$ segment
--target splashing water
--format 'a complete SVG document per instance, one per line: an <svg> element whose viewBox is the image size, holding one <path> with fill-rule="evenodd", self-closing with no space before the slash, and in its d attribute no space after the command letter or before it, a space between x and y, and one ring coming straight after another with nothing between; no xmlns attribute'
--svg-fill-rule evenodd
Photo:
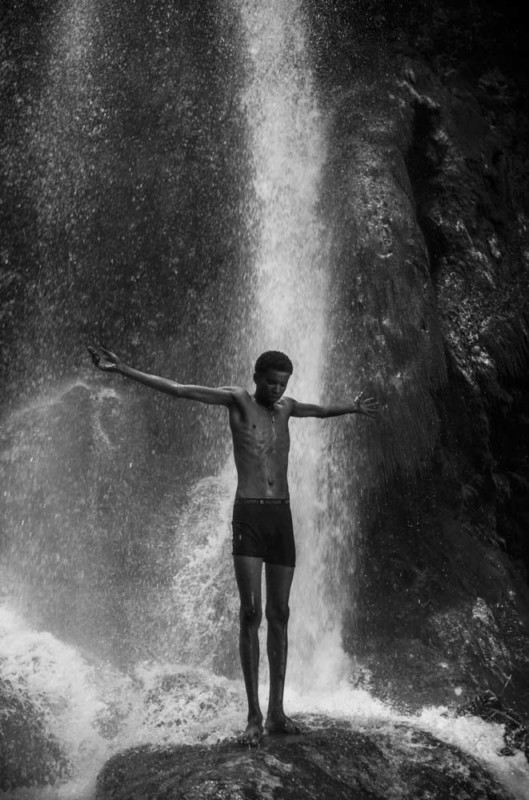
<svg viewBox="0 0 529 800"><path fill-rule="evenodd" d="M175 544L170 560L174 576L170 586L141 587L138 603L150 606L148 618L159 630L152 659L139 658L126 672L34 628L9 606L13 598L8 594L5 606L0 607L0 663L3 676L30 696L73 766L73 779L64 786L45 790L20 790L14 796L82 800L93 796L94 777L108 756L138 743L213 742L237 734L245 715L245 695L241 680L218 676L231 673L221 659L236 637L237 601L229 556L229 512L234 489L232 462L218 474L197 482L173 525ZM250 312L240 356L255 358L264 349L284 349L294 362L295 371L288 391L293 396L309 403L323 400L323 364L327 339L328 285L326 233L318 216L319 183L326 159L326 129L318 104L306 44L303 4L294 0L232 0L243 27L243 59L247 69L241 104L248 126L251 153L251 201L248 206L245 225L252 232L253 262L250 268L256 306ZM349 681L351 666L340 645L340 606L329 603L327 585L332 581L328 553L347 523L348 536L353 526L346 508L330 516L331 496L336 496L332 482L342 480L328 454L326 423L317 420L293 420L290 481L299 560L292 594L291 649L285 699L289 713L324 713L349 720L358 729L388 728L404 718L366 692L352 689ZM518 797L523 798L528 775L521 756L505 761L496 755L501 745L500 729L475 719L454 719L444 709L426 709L411 722L481 758ZM82 88L94 97L96 90L87 78L100 22L91 10L97 5L81 1L61 7L64 18L52 56L53 81L49 96L59 95L69 81L71 94ZM93 474L121 450L102 409L112 403L120 404L119 389L106 389L98 394L89 447ZM82 160L80 174L60 181L60 192L53 181L58 180L67 167L48 161L43 180L46 198L59 194L63 206L68 206L82 182L88 159ZM57 130L63 126L61 103L52 106L43 126ZM53 204L39 207L43 218L53 212L60 216L68 212ZM56 397L44 403L52 412L59 406ZM266 694L266 664L263 664L261 693ZM39 482L38 470L27 471L29 481ZM42 471L50 470L51 459L42 458ZM46 427L39 453L45 454ZM63 193L64 181L72 194ZM61 147L53 145L59 159Z"/></svg>
<svg viewBox="0 0 529 800"><path fill-rule="evenodd" d="M126 674L103 662L83 657L78 650L61 642L50 633L31 630L8 606L0 606L0 659L3 677L24 696L29 696L38 712L43 715L47 730L60 744L66 758L73 768L72 780L65 785L47 789L17 790L12 797L71 798L75 800L93 796L95 778L103 763L115 752L127 747L148 743L163 744L169 742L213 742L232 735L241 716L243 699L241 683L214 676L211 672L174 663L142 662Z"/></svg>
<svg viewBox="0 0 529 800"><path fill-rule="evenodd" d="M44 789L20 789L6 795L12 800L92 800L96 776L103 763L115 753L141 744L214 743L239 732L245 705L243 683L212 675L210 671L167 662L140 662L128 673L119 672L110 665L84 657L74 648L64 644L48 633L32 631L6 606L0 606L0 660L4 677L22 686L45 716L50 733L58 739L73 767L72 779L67 783ZM445 708L427 708L413 717L399 714L364 690L354 690L345 681L326 690L299 691L287 686L285 697L288 706L297 714L324 714L366 733L381 731L391 735L398 723L411 724L471 754L487 767L520 800L525 800L529 769L522 753L507 760L498 754L503 743L501 726L466 717L454 718Z"/></svg>

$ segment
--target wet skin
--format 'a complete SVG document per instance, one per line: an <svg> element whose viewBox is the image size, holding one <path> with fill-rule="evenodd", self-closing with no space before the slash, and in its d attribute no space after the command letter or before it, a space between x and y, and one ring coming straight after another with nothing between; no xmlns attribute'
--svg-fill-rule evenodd
<svg viewBox="0 0 529 800"><path fill-rule="evenodd" d="M362 393L352 402L339 405L320 405L300 403L284 395L290 376L288 372L272 369L254 375L255 391L253 395L239 387L214 388L180 384L174 381L139 371L125 364L113 353L103 348L89 347L89 351L95 365L103 371L116 372L174 397L227 407L238 479L236 498L268 498L289 499L287 474L290 439L288 425L290 417L316 417L325 418L355 413L374 418L379 404L372 398L364 399ZM235 574L240 596L240 655L248 702L248 724L240 742L252 746L258 745L264 730L258 695L259 640L258 633L262 617L261 591L263 559L246 556L234 556ZM283 712L283 698L288 646L289 595L294 572L293 567L265 564L266 591L267 651L270 668L270 688L266 729L269 734L295 734L301 731Z"/></svg>
<svg viewBox="0 0 529 800"><path fill-rule="evenodd" d="M289 498L287 475L290 440L288 424L292 409L292 402L283 397L290 375L286 373L268 369L266 375L255 375L256 390L253 396L246 392L236 395L236 401L229 407L229 419L233 442L234 457L238 476L236 497L247 498Z"/></svg>
<svg viewBox="0 0 529 800"><path fill-rule="evenodd" d="M287 475L290 440L288 424L293 404L286 399L282 399L290 377L289 373L269 369L265 374L254 375L256 387L253 397L246 395L230 408L229 420L233 438L234 454L238 477L237 498L274 498L287 499L289 495ZM239 650L248 700L248 723L240 742L252 746L258 745L263 733L263 716L260 709L258 694L259 642L258 633L262 616L261 589L263 559L246 556L234 556L235 573L241 601ZM270 670L270 688L266 729L268 733L300 733L298 728L283 712L283 698L288 646L287 630L289 611L288 603L294 568L279 565L265 564L266 590L267 648Z"/></svg>

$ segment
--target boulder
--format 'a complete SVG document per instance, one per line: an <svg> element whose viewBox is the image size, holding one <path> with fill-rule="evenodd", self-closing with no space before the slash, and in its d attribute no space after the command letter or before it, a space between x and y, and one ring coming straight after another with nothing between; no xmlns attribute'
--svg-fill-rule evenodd
<svg viewBox="0 0 529 800"><path fill-rule="evenodd" d="M21 689L12 685L8 680L0 677L0 791L10 791L22 787L50 785L70 775L70 766L56 739L47 729L45 715Z"/></svg>
<svg viewBox="0 0 529 800"><path fill-rule="evenodd" d="M232 740L225 740L214 746L192 745L175 745L163 747L142 746L117 755L107 763L98 778L96 800L179 800L255 800L261 798L288 800L379 800L427 798L433 800L506 800L512 796L474 758L424 732L406 724L399 724L365 732L323 718L311 717L304 720L308 727L303 734L295 736L265 736L258 748L245 747Z"/></svg>

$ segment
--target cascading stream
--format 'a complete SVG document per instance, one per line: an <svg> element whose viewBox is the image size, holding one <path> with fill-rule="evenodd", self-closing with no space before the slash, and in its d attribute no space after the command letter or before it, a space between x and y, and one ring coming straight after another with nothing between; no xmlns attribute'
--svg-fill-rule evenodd
<svg viewBox="0 0 529 800"><path fill-rule="evenodd" d="M241 335L234 331L238 358L250 368L258 354L267 349L281 349L293 359L294 373L287 393L304 402L319 402L322 398L322 363L325 349L327 274L325 233L317 215L319 183L325 159L325 132L314 89L305 41L305 22L300 4L281 1L268 5L251 2L235 3L242 22L246 80L241 99L248 129L251 183L245 223L253 233L252 262L248 267L256 305L248 310L248 330ZM316 691L335 688L349 665L340 645L340 615L325 598L329 526L327 486L320 477L326 470L325 422L319 419L291 420L292 447L289 473L298 556L291 605L289 672L298 689ZM187 660L214 668L221 663L227 636L233 636L238 604L229 552L229 516L235 487L232 457L219 476L208 478L195 491L176 526L175 542L185 541L189 551L185 567L176 574L171 595L161 602L161 617L174 620L167 657L176 645ZM266 625L262 626L261 682L267 679ZM251 390L251 374L246 377Z"/></svg>
<svg viewBox="0 0 529 800"><path fill-rule="evenodd" d="M13 525L13 557L22 571L29 538L31 553L43 563L35 579L48 617L60 614L54 653L62 660L61 625L74 632L80 618L102 637L116 636L113 615L120 614L124 650L142 653L142 630L153 657L152 678L159 692L171 663L198 665L222 674L226 655L237 635L237 598L229 549L229 516L234 487L234 464L198 482L184 507L173 510L174 544L170 568L158 556L160 511L153 509L152 520L143 531L147 572L153 575L130 600L119 559L135 521L125 508L109 504L101 516L101 488L117 479L133 487L137 461L126 422L136 418L134 393L125 395L119 382L111 379L103 388L74 382L65 392L50 384L45 405L24 409L9 424L15 433L13 451L17 478L47 495L45 522L38 522L42 509L36 500L34 512L21 505ZM254 307L249 309L247 328L233 331L231 347L248 368L263 349L282 349L290 355L296 367L289 392L301 401L318 402L322 397L321 374L324 349L327 282L325 236L317 214L319 180L325 160L325 133L312 82L301 3L278 2L266 7L255 3L236 3L243 33L244 86L240 100L247 126L251 174L245 224L253 234L250 274ZM91 198L84 195L84 181L98 181L95 166L102 145L98 123L101 117L110 140L127 106L111 108L106 72L111 59L109 24L117 29L119 20L80 2L58 6L50 39L48 83L35 116L32 148L43 163L39 223L44 232L72 225L90 234L94 211ZM334 620L323 599L326 489L318 479L325 454L324 425L320 420L292 421L291 486L298 546L298 567L292 600L290 679L300 691L308 684L314 690L332 674L329 664L340 662L339 620ZM135 698L130 722L116 726L123 745L153 737L152 724L141 721L143 699ZM105 699L92 703L85 713L98 753L106 751L100 728L107 730L105 719L117 701ZM10 624L9 671L16 675L20 654L17 630L25 642L33 636L16 614ZM93 418L84 434L77 419L74 437L61 434L55 423L66 413L73 415L80 406ZM223 725L239 724L244 701L236 691L240 707L223 713ZM84 472L94 482L87 497L83 487L75 494L75 479ZM174 701L166 697L168 728L155 733L174 733ZM99 695L103 685L88 668L82 677ZM67 738L68 721L55 721L45 710L54 731ZM62 467L68 473L68 497L61 497ZM97 555L109 559L109 569L98 574ZM22 457L31 440L35 458L27 463ZM173 33L178 25L168 8L166 24ZM73 576L69 551L74 541L77 552ZM60 586L60 603L50 600L56 581ZM75 763L78 734L67 751ZM226 420L211 413L212 425L226 425ZM109 689L109 698L122 691L120 681ZM75 272L63 276L75 292ZM99 586L104 590L109 612L100 602ZM140 421L137 441L148 442ZM169 586L165 577L173 567L174 580ZM70 449L70 441L79 442L79 449ZM33 647L42 647L37 632Z"/></svg>
<svg viewBox="0 0 529 800"><path fill-rule="evenodd" d="M302 3L279 0L265 4L248 0L236 3L242 20L247 52L248 78L242 101L248 124L251 144L254 202L248 211L249 223L255 232L255 273L257 306L252 323L251 344L254 354L269 348L285 351L293 360L294 372L287 393L302 401L318 403L323 399L322 364L325 355L328 271L325 233L317 213L319 186L326 155L325 128L314 87L306 44L307 33ZM294 520L297 533L298 566L292 594L291 641L291 670L298 685L315 686L338 674L335 670L343 659L339 645L339 622L325 603L324 596L327 487L320 480L325 451L325 422L311 419L291 422L292 445L290 467L290 481Z"/></svg>
<svg viewBox="0 0 529 800"><path fill-rule="evenodd" d="M121 308L103 330L114 329L149 362L147 342L156 341L164 355L176 353L174 377L179 379L180 357L191 375L196 351L211 348L196 370L227 382L226 365L236 353L235 374L249 374L256 356L265 349L283 349L295 363L288 394L305 403L347 399L323 391L329 341L329 235L319 216L320 184L325 169L327 132L312 77L304 4L299 0L231 0L231 13L163 0L130 4L59 0L52 15L46 47L48 70L22 139L31 153L27 175L39 234L41 309L31 321L42 353L28 402L3 421L3 499L9 518L0 556L0 677L16 699L26 702L27 721L56 744L70 768L65 785L15 793L14 799L93 800L96 772L113 753L141 744L212 743L240 732L246 709L236 650L238 603L231 561L229 519L236 480L232 459L217 473L200 441L201 425L217 432L228 423L221 410L177 411L189 424L194 478L186 476L190 462L166 441L178 426L161 435L138 388L82 368L58 383L47 351L60 358L83 320L73 308L90 302L91 283L118 276L99 297L119 295L121 259L136 258L136 245L152 238L159 247L146 248L127 274L131 296L147 301L159 273L163 296L169 269L177 286L199 279L180 309L190 325L175 333L163 318L149 321L161 328L149 340L139 316ZM368 729L402 719L367 693L347 685L351 667L341 647L341 598L328 590L341 541L354 535L353 510L335 498L350 497L355 476L345 475L330 453L329 420L291 420L290 484L299 558L293 587L286 706L288 713L320 712ZM226 238L251 238L250 255L239 268L212 212L222 206L207 205L214 171L230 173L214 185L220 197L247 154L249 164L237 179L248 184L241 227ZM498 733L426 708L416 724L472 752L478 744L500 773ZM231 32L220 48L242 50L231 63L245 67L221 101L200 94L211 78L210 63L197 44L222 38L212 22ZM225 247L208 274L189 241L204 234ZM245 138L239 130L229 144L214 135L234 108L244 116L246 137L239 153L229 147ZM218 332L218 297L230 299L241 317L205 342L202 333ZM337 420L337 427L350 454L349 422ZM184 226L191 219L196 226L185 240ZM97 271L108 255L110 269ZM31 347L20 355L36 360ZM266 680L265 647L261 675ZM200 225L210 213L211 227Z"/></svg>

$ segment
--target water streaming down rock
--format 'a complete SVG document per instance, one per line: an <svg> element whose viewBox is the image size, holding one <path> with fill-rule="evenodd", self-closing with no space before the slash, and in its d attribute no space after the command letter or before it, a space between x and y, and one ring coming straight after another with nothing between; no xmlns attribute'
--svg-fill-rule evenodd
<svg viewBox="0 0 529 800"><path fill-rule="evenodd" d="M307 16L303 4L276 2L265 5L245 0L237 4L243 21L248 74L242 102L247 116L251 148L254 200L248 211L255 244L256 305L251 318L250 344L256 353L261 348L282 350L291 356L295 368L287 393L302 401L318 403L323 400L323 363L327 342L328 305L327 301L328 261L326 234L319 216L320 187L326 156L326 131L314 84L308 48ZM297 539L298 563L292 598L290 669L298 685L313 688L334 682L343 667L340 646L340 620L326 601L324 587L329 578L325 559L329 522L327 508L329 489L321 479L326 458L325 425L321 420L291 421L290 485Z"/></svg>
<svg viewBox="0 0 529 800"><path fill-rule="evenodd" d="M113 658L131 670L142 658L152 658L161 676L170 660L237 676L237 602L229 557L229 512L234 489L233 464L223 468L226 419L218 411L179 409L177 419L138 390L76 366L92 301L100 302L98 330L118 345L124 331L127 346L145 357L150 342L161 371L167 368L171 346L176 349L180 379L205 383L249 381L254 357L265 348L283 348L295 361L294 393L303 400L320 400L321 353L324 345L326 279L324 241L316 212L319 177L325 156L324 135L311 80L301 6L280 3L265 10L257 4L240 4L241 94L209 101L205 114L227 113L214 102L238 106L248 141L231 157L232 166L251 150L250 169L237 171L242 186L246 175L252 176L244 191L248 199L238 242L250 241L247 262L231 271L206 272L198 310L180 297L195 279L184 270L174 300L183 313L171 330L166 319L145 320L135 313L150 284L143 262L155 256L137 233L144 214L152 221L150 235L160 245L158 269L171 280L180 271L180 255L192 260L201 242L183 241L169 217L177 191L198 191L180 182L180 174L165 176L160 190L149 171L159 172L169 141L173 145L189 147L192 136L203 137L202 156L215 147L201 127L189 131L179 122L146 155L149 130L139 131L129 112L150 78L139 71L137 29L125 9L110 11L94 3L58 4L47 25L45 47L49 62L40 100L33 103L28 137L35 162L40 165L33 191L41 249L41 269L34 283L35 313L22 349L38 400L20 405L6 420L6 445L11 466L4 496L9 524L5 552L10 602L31 620L98 656ZM313 576L321 570L318 520L326 497L318 487L318 467L323 445L317 426L306 420L293 432L293 492L299 537L300 574L294 605L302 609L293 620L293 642L302 642L292 659L292 675L310 663L328 620ZM147 3L145 25L153 34L152 58L178 34L186 14L178 15L171 3L156 11ZM176 54L166 46L162 88L168 101L177 69L188 66L186 51ZM122 213L132 192L129 229L140 253L128 252L138 270L132 276L112 236L128 251ZM190 419L200 420L199 441L191 443L191 458L182 459ZM85 710L99 749L101 743L100 707ZM161 220L151 218L146 199L160 203L160 192L169 191ZM156 429L168 424L177 445L161 446ZM143 77L134 94L121 66ZM18 650L12 647L5 653L12 677ZM186 221L181 200L173 211L179 222ZM201 112L193 108L186 123L192 128ZM179 101L198 88L184 84ZM179 240L167 254L164 243L172 236ZM39 659L38 675L46 671L47 658ZM77 744L69 746L67 756L75 761ZM64 303L68 296L79 298L79 307ZM84 673L88 685L95 680L89 666ZM214 308L222 307L227 317L219 320ZM65 735L62 718L53 728ZM60 660L65 653L58 644L54 651ZM226 33L219 10L216 24Z"/></svg>
<svg viewBox="0 0 529 800"><path fill-rule="evenodd" d="M29 93L9 153L10 178L20 191L24 167L35 216L36 262L28 276L28 320L18 346L26 377L3 421L2 501L6 524L2 547L5 601L19 610L2 629L1 662L8 692L34 698L36 719L43 719L78 777L95 772L110 747L167 736L203 737L204 712L212 723L212 738L234 730L242 712L239 682L215 698L213 673L186 672L186 661L233 675L236 661L236 610L227 621L219 618L219 605L233 597L226 502L233 494L233 469L226 488L216 469L225 462L229 438L224 417L214 410L174 408L88 370L85 346L94 335L131 354L138 348L155 361L154 370L207 384L240 382L249 365L234 361L245 327L246 280L238 269L242 235L236 232L238 190L231 178L232 168L242 185L244 145L233 141L237 113L229 114L233 87L217 92L216 82L233 68L221 12L212 27L214 13L162 3L115 6L82 2L56 4L38 41L46 63L39 94ZM30 752L4 776L8 787L54 774L51 764L32 768ZM201 550L209 537L222 536L221 584L217 554ZM147 658L152 664L133 679L103 665L106 658L132 673ZM156 91L157 125L153 125L148 94ZM194 706L198 714L194 734L190 730ZM63 681L64 695L58 703L57 687ZM79 678L70 684L70 670Z"/></svg>
<svg viewBox="0 0 529 800"><path fill-rule="evenodd" d="M292 490L298 529L299 568L294 591L288 701L293 712L310 709L344 715L361 726L390 713L366 695L343 688L329 696L307 696L316 674L333 687L346 666L339 646L340 616L351 588L355 533L354 494L367 483L357 480L358 463L372 476L394 465L409 435L408 462L413 468L434 438L429 390L440 375L436 333L428 334L433 308L427 283L411 268L396 277L391 271L399 261L390 246L410 237L410 202L395 226L383 204L386 173L407 180L393 150L380 171L374 149L359 145L361 132L376 139L405 94L363 103L369 93L360 81L324 125L311 74L305 4L245 2L191 9L192 4L138 0L125 4L59 2L46 30L47 82L23 119L31 123L14 150L22 161L28 139L32 156L26 174L37 222L29 230L38 242L31 321L19 348L29 376L17 413L5 417L2 471L8 526L2 545L9 605L17 606L29 622L7 612L2 619L2 668L11 684L32 696L78 776L93 772L109 752L141 742L215 740L240 728L245 698L237 674L237 610L229 554L229 512L234 483L224 416L212 409L186 408L88 370L83 362L87 335L95 333L139 365L192 382L246 383L253 360L264 347L279 347L292 355L296 370L289 391L301 400L319 400L324 380L333 377L332 397L348 396L362 375L390 394L393 408L406 413L406 424L393 432L386 421L374 435L351 437L350 423L293 421ZM425 714L419 724L471 749L477 737L464 724ZM354 127L353 158L336 151L343 140L328 124ZM487 729L483 753L494 761L500 735ZM426 257L419 232L412 228L412 249L422 270ZM66 790L74 800L91 792L84 784ZM335 590L327 591L328 572L339 574ZM354 116L370 109L368 124ZM370 174L350 178L364 165ZM353 252L356 280L349 280ZM324 333L332 309L332 332Z"/></svg>
<svg viewBox="0 0 529 800"><path fill-rule="evenodd" d="M233 70L227 46L222 44L223 18L219 13L212 33L212 13L139 2L135 10L143 17L141 32L131 9L79 2L57 4L47 20L40 46L47 59L39 97L30 97L18 157L30 152L31 195L36 214L37 266L29 281L31 319L19 340L21 359L26 365L21 397L38 394L9 426L15 468L10 477L9 540L15 571L20 573L22 606L38 624L54 625L98 651L124 660L156 645L149 613L127 588L129 578L167 588L169 568L160 570L160 537L169 545L170 528L187 488L225 462L229 435L216 412L181 408L175 412L157 398L143 399L137 393L85 371L87 337L110 341L117 350L138 348L163 371L177 372L179 379L206 383L237 382L246 365L233 365L246 311L244 274L238 276L237 192L230 175L244 155L244 147L231 148L234 120L226 117L232 97L216 90L217 59ZM156 87L156 107L161 115L155 127L149 114L151 85ZM53 423L65 410L75 429L61 433ZM86 472L90 490L83 494L72 485ZM46 573L61 586L58 593L45 589ZM31 498L24 509L20 487L31 487ZM37 451L31 463L24 463L23 452L32 447ZM28 559L22 542L31 537L33 558ZM227 311L225 319L216 313L217 303ZM72 385L72 373L87 379ZM133 453L131 437L136 438L138 459ZM201 45L208 51L208 59L200 57ZM79 586L81 572L91 577ZM11 159L12 172L22 168ZM153 606L160 599L153 589Z"/></svg>
<svg viewBox="0 0 529 800"><path fill-rule="evenodd" d="M251 365L262 349L281 349L290 354L296 367L291 387L302 400L319 401L321 393L321 362L325 344L326 284L325 239L317 214L319 180L325 156L324 133L312 83L306 47L302 9L294 4L262 8L260 4L242 3L238 9L242 19L244 56L247 73L241 100L248 128L252 183L244 224L251 234L251 263L246 267L254 298L244 331L233 331L239 361ZM228 538L230 506L234 491L232 458L217 477L204 478L191 493L190 503L175 526L179 567L169 598L157 598L155 614L163 630L164 621L171 620L171 634L162 648L167 658L175 646L185 660L233 674L239 672L234 660L237 601L234 597ZM291 670L300 686L330 685L344 666L339 643L339 620L325 603L322 587L327 576L324 553L326 490L319 481L324 449L321 423L302 421L293 432L291 467L294 514L298 536L299 566L293 598ZM263 646L262 675L267 675L266 650Z"/></svg>

